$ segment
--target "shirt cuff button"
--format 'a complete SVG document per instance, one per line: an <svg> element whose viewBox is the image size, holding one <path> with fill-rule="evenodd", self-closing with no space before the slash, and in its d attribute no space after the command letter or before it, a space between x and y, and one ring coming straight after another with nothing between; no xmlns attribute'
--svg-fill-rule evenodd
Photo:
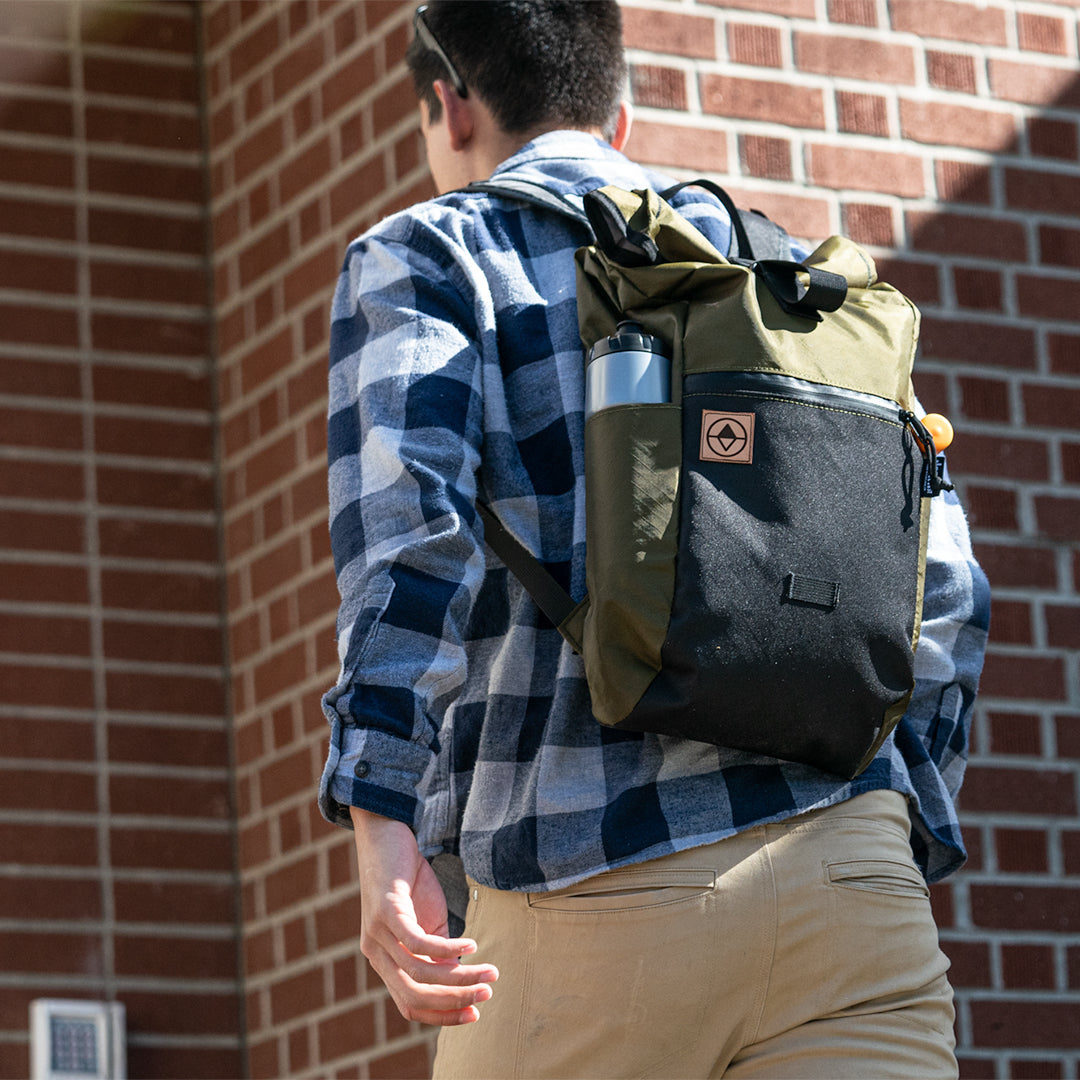
<svg viewBox="0 0 1080 1080"><path fill-rule="evenodd" d="M370 765L365 761L359 761L355 767L354 772L355 776L360 779L363 779L367 777L370 771Z"/></svg>

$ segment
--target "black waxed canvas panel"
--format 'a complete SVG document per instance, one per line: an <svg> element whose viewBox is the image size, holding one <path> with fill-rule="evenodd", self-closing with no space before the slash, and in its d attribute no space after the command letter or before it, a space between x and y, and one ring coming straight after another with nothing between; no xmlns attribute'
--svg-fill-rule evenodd
<svg viewBox="0 0 1080 1080"><path fill-rule="evenodd" d="M683 397L683 466L675 597L659 675L621 726L635 730L663 729L674 734L815 764L841 775L853 775L890 713L905 699L914 681L912 640L917 603L920 533L919 452L899 421L864 412L850 402L822 405L818 387L808 400L730 389L737 376L714 373L687 377ZM702 416L705 411L754 415L752 462L701 461Z"/></svg>

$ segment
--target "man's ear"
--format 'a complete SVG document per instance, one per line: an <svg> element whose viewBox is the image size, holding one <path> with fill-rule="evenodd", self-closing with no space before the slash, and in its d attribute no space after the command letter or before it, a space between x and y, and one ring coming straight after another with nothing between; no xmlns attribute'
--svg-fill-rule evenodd
<svg viewBox="0 0 1080 1080"><path fill-rule="evenodd" d="M442 80L435 80L432 86L441 103L447 127L450 149L456 152L464 149L472 139L475 129L475 119L471 105L471 101L458 95L449 82Z"/></svg>
<svg viewBox="0 0 1080 1080"><path fill-rule="evenodd" d="M633 119L633 111L631 103L624 98L620 102L615 131L610 143L615 150L622 151L626 145L630 135Z"/></svg>

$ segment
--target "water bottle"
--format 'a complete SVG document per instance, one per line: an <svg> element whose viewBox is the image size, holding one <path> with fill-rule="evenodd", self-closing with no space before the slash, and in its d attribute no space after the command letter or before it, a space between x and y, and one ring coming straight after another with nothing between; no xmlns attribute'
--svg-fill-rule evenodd
<svg viewBox="0 0 1080 1080"><path fill-rule="evenodd" d="M621 404L663 403L670 400L670 355L660 340L646 332L640 324L630 320L624 320L618 324L614 334L598 341L589 351L585 376L585 419L602 409Z"/></svg>

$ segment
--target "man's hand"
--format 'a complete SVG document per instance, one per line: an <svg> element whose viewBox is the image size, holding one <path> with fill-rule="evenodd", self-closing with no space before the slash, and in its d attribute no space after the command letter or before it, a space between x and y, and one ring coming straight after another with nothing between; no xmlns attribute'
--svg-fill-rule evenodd
<svg viewBox="0 0 1080 1080"><path fill-rule="evenodd" d="M449 939L446 899L432 869L421 855L411 829L403 823L352 807L361 889L361 950L384 983L404 1018L448 1027L478 1020L476 1005L491 998L491 984L499 975L493 964L463 965L459 960L477 949L472 939Z"/></svg>

